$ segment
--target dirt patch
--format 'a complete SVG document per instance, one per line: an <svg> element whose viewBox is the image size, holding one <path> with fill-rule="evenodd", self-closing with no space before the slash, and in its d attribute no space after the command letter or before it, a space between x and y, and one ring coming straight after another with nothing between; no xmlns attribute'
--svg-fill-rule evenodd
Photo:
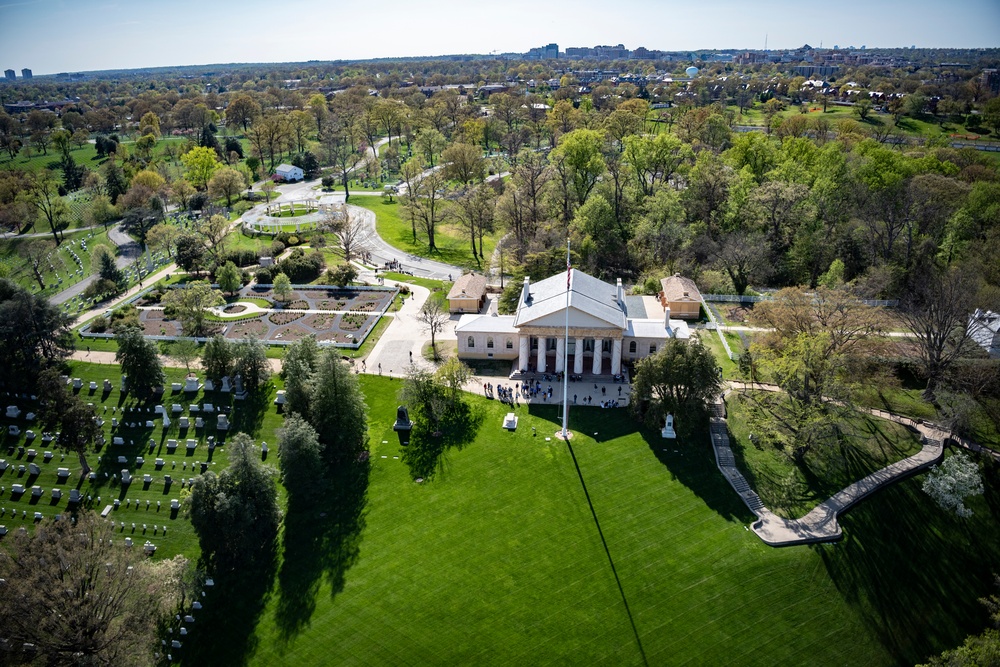
<svg viewBox="0 0 1000 667"><path fill-rule="evenodd" d="M337 327L343 331L350 331L350 332L362 330L370 318L370 316L350 313L342 315Z"/></svg>
<svg viewBox="0 0 1000 667"><path fill-rule="evenodd" d="M299 299L298 300L292 301L285 306L285 308L296 310L305 310L310 308L309 304L306 300Z"/></svg>
<svg viewBox="0 0 1000 667"><path fill-rule="evenodd" d="M259 318L258 319L248 320L235 323L229 328L226 334L226 338L238 338L255 337L262 338L267 335L269 328L266 322Z"/></svg>
<svg viewBox="0 0 1000 667"><path fill-rule="evenodd" d="M170 336L178 336L182 334L182 329L180 323L174 320L152 319L143 319L141 323L144 335L159 336L157 335Z"/></svg>
<svg viewBox="0 0 1000 667"><path fill-rule="evenodd" d="M227 305L223 312L230 314L237 314L246 311L248 308L244 305L237 304Z"/></svg>
<svg viewBox="0 0 1000 667"><path fill-rule="evenodd" d="M308 316L302 323L317 330L326 329L332 327L337 318L337 316L333 314L313 314Z"/></svg>
<svg viewBox="0 0 1000 667"><path fill-rule="evenodd" d="M747 321L752 310L752 305L748 307L744 306L733 307L725 309L725 316L727 321L737 323L741 323Z"/></svg>
<svg viewBox="0 0 1000 667"><path fill-rule="evenodd" d="M289 312L274 312L269 314L268 318L271 323L278 325L282 325L287 324L303 317L303 313Z"/></svg>
<svg viewBox="0 0 1000 667"><path fill-rule="evenodd" d="M344 300L333 300L323 299L318 302L316 306L316 310L344 310L348 302Z"/></svg>
<svg viewBox="0 0 1000 667"><path fill-rule="evenodd" d="M331 341L339 343L345 343L354 342L354 338L349 338L347 334L339 331L329 331L317 334L317 340L322 341Z"/></svg>
<svg viewBox="0 0 1000 667"><path fill-rule="evenodd" d="M297 324L294 324L282 327L276 330L273 334L273 340L295 341L305 337L312 333L312 332Z"/></svg>

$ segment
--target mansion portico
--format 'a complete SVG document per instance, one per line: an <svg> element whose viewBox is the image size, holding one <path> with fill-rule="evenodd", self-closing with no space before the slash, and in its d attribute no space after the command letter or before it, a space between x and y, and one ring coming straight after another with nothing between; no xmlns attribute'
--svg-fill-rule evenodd
<svg viewBox="0 0 1000 667"><path fill-rule="evenodd" d="M668 337L687 338L691 335L687 323L670 317L670 308L664 308L657 297L626 296L620 279L613 285L573 269L567 286L567 271L533 284L525 277L515 315L499 316L494 312L484 315L463 315L456 327L459 357L467 359L491 358L516 360L514 372L565 372L575 374L620 375L623 361L634 361L654 353ZM565 340L567 308L569 317L569 342Z"/></svg>

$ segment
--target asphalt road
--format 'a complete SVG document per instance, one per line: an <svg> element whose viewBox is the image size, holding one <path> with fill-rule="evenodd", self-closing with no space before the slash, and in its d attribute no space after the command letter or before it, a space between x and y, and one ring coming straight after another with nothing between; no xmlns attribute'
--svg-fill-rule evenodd
<svg viewBox="0 0 1000 667"><path fill-rule="evenodd" d="M119 253L115 264L123 269L132 264L141 253L140 244L120 230L120 225L115 225L109 229L108 237L118 248ZM49 298L49 302L58 305L70 300L83 293L86 289L97 277L91 275Z"/></svg>

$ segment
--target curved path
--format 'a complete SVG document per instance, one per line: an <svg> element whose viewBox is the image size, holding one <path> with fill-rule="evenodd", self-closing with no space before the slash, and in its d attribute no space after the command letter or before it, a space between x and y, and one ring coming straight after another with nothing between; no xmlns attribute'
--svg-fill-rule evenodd
<svg viewBox="0 0 1000 667"><path fill-rule="evenodd" d="M405 272L414 276L439 280L455 279L465 271L460 267L409 254L392 246L378 235L376 227L376 217L373 211L351 204L347 204L351 215L360 216L366 231L364 244L371 254L373 264L380 267L392 260L398 261L400 265L398 272Z"/></svg>
<svg viewBox="0 0 1000 667"><path fill-rule="evenodd" d="M710 437L720 471L748 507L759 519L750 527L764 542L772 546L784 546L836 540L843 535L837 520L838 515L856 503L882 487L933 465L942 458L945 439L951 438L951 434L937 425L915 420L879 410L866 410L871 414L903 425L920 433L923 447L917 454L887 466L846 487L820 504L800 519L787 519L777 516L766 507L738 469L731 449L726 425L724 397L734 389L751 388L766 391L782 391L778 386L759 384L748 385L738 382L730 382L724 394L718 397L712 407L713 414L710 420Z"/></svg>
<svg viewBox="0 0 1000 667"><path fill-rule="evenodd" d="M124 269L133 263L141 254L140 244L121 230L121 222L109 228L108 237L118 248L118 255L116 259L117 268ZM58 305L70 300L83 293L90 284L95 280L96 276L90 275L49 298L50 303Z"/></svg>

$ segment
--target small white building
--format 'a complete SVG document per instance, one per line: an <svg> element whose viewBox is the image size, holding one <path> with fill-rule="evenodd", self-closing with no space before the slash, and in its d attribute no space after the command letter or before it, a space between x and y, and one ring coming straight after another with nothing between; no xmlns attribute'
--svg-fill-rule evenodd
<svg viewBox="0 0 1000 667"><path fill-rule="evenodd" d="M968 330L970 337L992 357L1000 357L1000 314L987 310L977 309L969 319Z"/></svg>
<svg viewBox="0 0 1000 667"><path fill-rule="evenodd" d="M301 168L293 165L283 163L278 166L275 171L275 178L287 182L294 182L304 180L304 173Z"/></svg>
<svg viewBox="0 0 1000 667"><path fill-rule="evenodd" d="M462 315L456 327L458 357L465 359L507 359L512 361L514 372L566 372L575 374L620 375L623 361L633 362L655 353L669 338L690 338L690 331L685 321L671 318L669 308L661 309L657 298L626 297L620 280L612 285L574 269L569 277L563 272L534 284L526 277L515 315L499 316L493 312L485 315ZM569 317L569 343L565 340L567 309ZM651 314L647 309L644 300L655 306Z"/></svg>

